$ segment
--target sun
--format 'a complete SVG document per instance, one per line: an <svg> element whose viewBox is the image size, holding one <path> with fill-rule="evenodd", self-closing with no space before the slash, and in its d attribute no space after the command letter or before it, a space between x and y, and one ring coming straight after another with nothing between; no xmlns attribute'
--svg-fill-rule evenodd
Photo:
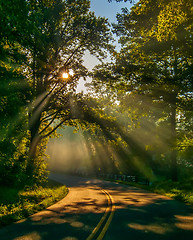
<svg viewBox="0 0 193 240"><path fill-rule="evenodd" d="M65 71L62 75L62 79L63 78L67 79L69 76L70 75L66 72Z"/></svg>

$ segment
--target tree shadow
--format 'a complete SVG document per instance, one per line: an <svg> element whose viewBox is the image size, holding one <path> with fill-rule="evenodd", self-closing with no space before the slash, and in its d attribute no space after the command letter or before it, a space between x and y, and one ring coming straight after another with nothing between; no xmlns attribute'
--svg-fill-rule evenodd
<svg viewBox="0 0 193 240"><path fill-rule="evenodd" d="M148 191L122 185L117 186L110 183L105 183L106 187L115 200L115 205L116 211L114 217L107 234L104 239L107 240L127 239L131 238L136 240L140 239L157 240L171 240L192 239L193 235L193 208L181 202L173 200L164 196L148 192Z"/></svg>
<svg viewBox="0 0 193 240"><path fill-rule="evenodd" d="M71 205L66 205L65 208L62 206L55 209L48 209L43 211L41 215L35 214L28 218L24 220L1 229L0 232L0 239L3 240L23 240L27 239L38 240L44 240L77 239L86 239L99 222L104 213L100 210L106 208L106 201L102 204L97 204L96 207L96 202L89 199L87 202L75 202ZM93 210L87 210L87 206L93 206Z"/></svg>
<svg viewBox="0 0 193 240"><path fill-rule="evenodd" d="M107 199L103 192L98 190L102 188L107 190L111 194L115 208L115 214L108 230L103 240L121 240L130 239L139 240L143 239L154 240L192 239L193 235L193 209L189 206L177 201L172 200L166 197L133 187L126 186L114 183L106 182L98 180L74 177L70 179L68 176L68 180L64 178L63 180L70 189L78 194L79 189L86 189L97 193L102 200L98 201L97 197L91 197L84 194L81 200L77 198L70 203L67 198L52 206L46 210L36 214L18 223L1 229L0 232L0 240L46 240L85 240L90 234L96 226L104 214L107 204Z"/></svg>

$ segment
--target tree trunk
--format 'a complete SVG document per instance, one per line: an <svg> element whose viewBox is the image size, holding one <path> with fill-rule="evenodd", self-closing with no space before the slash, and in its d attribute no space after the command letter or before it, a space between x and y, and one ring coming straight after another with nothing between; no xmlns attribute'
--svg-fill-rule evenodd
<svg viewBox="0 0 193 240"><path fill-rule="evenodd" d="M29 126L30 134L31 134L30 138L29 155L28 153L29 158L27 168L27 170L26 170L29 177L32 177L33 173L35 169L35 163L36 153L37 147L41 139L38 133L39 131L40 123L41 113L36 111L35 110L31 112L29 122Z"/></svg>
<svg viewBox="0 0 193 240"><path fill-rule="evenodd" d="M177 99L177 92L176 85L174 85L171 90L173 91L171 94L171 133L171 176L173 181L177 181L178 179L177 161L177 157L176 140L176 117ZM173 67L174 77L174 81L175 83L178 77L178 58L176 53L176 49L174 46L174 60Z"/></svg>
<svg viewBox="0 0 193 240"><path fill-rule="evenodd" d="M178 179L177 162L177 158L176 141L176 96L177 98L176 94L173 94L172 100L171 113L170 117L171 123L170 122L171 126L171 176L173 181L177 181Z"/></svg>

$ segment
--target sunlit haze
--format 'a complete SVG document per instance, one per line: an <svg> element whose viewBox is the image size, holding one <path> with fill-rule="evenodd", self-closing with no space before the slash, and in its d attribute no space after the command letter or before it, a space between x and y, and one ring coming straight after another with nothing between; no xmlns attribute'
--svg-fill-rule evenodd
<svg viewBox="0 0 193 240"><path fill-rule="evenodd" d="M0 152L0 240L26 239L37 240L101 240L105 239L116 240L128 239L169 240L192 239L193 231L193 73L193 0L32 0L0 0L0 18L2 22L0 30Z"/></svg>

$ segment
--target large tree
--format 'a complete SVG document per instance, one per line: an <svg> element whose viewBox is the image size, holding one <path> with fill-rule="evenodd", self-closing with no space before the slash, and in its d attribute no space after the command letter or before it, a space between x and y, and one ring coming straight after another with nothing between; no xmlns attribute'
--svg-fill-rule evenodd
<svg viewBox="0 0 193 240"><path fill-rule="evenodd" d="M91 11L89 13L90 1L81 0L73 1L62 1L58 0L53 2L50 8L46 4L41 2L33 6L41 9L40 14L35 14L35 20L34 21L37 25L37 33L35 30L33 37L33 48L30 52L31 65L30 69L32 72L34 96L32 108L30 112L30 129L31 135L30 158L33 159L38 141L45 138L55 131L60 126L71 121L77 117L76 109L73 106L73 101L71 96L76 93L76 84L81 77L85 78L88 74L87 70L83 64L83 57L86 50L90 51L90 53L100 58L104 58L106 50L111 50L110 40L111 38L107 20L103 18L97 18ZM73 76L68 75L66 81L62 76L63 72L73 70ZM53 124L56 120L56 125L51 129L49 129Z"/></svg>
<svg viewBox="0 0 193 240"><path fill-rule="evenodd" d="M99 68L95 76L95 85L102 83L100 79L103 79L103 90L105 78L107 81L107 87L121 90L125 94L123 98L128 99L138 95L137 99L150 99L152 104L158 106L159 114L157 109L153 114L153 109L149 109L147 113L155 116L156 125L161 122L165 121L165 128L168 129L167 133L167 143L170 147L171 173L173 181L177 179L177 141L182 135L182 131L179 132L184 112L190 112L192 105L192 66L193 62L192 41L192 32L193 22L191 8L192 10L192 1L177 1L173 0L169 1L160 0L152 1L141 0L130 9L132 10L123 9L123 13L117 15L118 24L114 26L114 30L120 38L121 48L120 52L116 54L116 64L111 65L107 64L105 67Z"/></svg>
<svg viewBox="0 0 193 240"><path fill-rule="evenodd" d="M83 57L86 50L100 59L106 57L106 52L112 49L110 42L111 38L108 21L104 18L96 17L93 12L89 12L90 4L90 0L47 0L43 1L39 0L17 0L17 4L12 5L12 1L1 2L1 7L5 25L5 31L0 31L3 37L1 43L3 49L6 42L11 42L10 50L13 54L13 46L17 46L20 54L24 56L24 60L22 64L21 71L23 78L30 87L30 93L31 97L26 99L29 103L27 109L24 115L28 117L30 139L27 147L28 155L27 172L29 176L39 176L44 174L43 170L39 169L40 165L40 158L37 162L37 156L41 153L44 141L59 127L66 124L73 124L71 120L79 118L79 110L74 108L76 99L72 96L76 94L76 86L80 78L85 78L89 74L84 64ZM19 109L17 102L14 107ZM1 104L6 107L4 102ZM5 58L9 58L7 54ZM13 58L15 62L15 56Z"/></svg>

